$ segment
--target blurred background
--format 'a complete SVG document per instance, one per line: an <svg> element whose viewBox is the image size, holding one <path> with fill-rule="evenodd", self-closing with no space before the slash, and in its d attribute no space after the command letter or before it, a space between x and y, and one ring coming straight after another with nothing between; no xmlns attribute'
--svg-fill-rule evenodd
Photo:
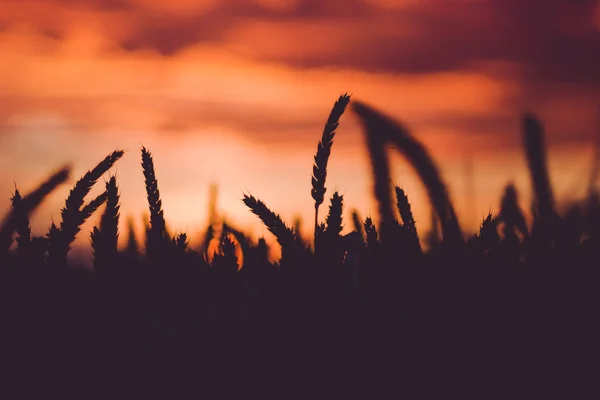
<svg viewBox="0 0 600 400"><path fill-rule="evenodd" d="M600 0L169 0L0 0L0 213L7 211L15 184L25 192L59 166L69 162L75 168L71 184L115 148L124 148L128 152L113 170L119 179L123 216L133 216L140 233L147 207L139 150L143 144L153 153L167 223L172 232L186 232L198 241L207 223L211 183L218 185L218 212L256 238L263 235L272 243L274 239L240 200L244 191L254 194L289 222L302 217L305 235L312 234L313 202L309 192L313 158L326 118L339 95L345 91L401 120L428 146L443 172L464 229L473 233L489 210L497 210L504 185L512 180L521 194L522 206L528 211L530 187L520 140L520 116L525 111L534 112L545 122L549 148L550 174L559 202L566 203L585 196L594 162L593 144L600 131ZM377 213L372 201L370 169L362 132L350 109L341 119L329 164L327 198L337 189L344 195L346 216L356 207L363 217ZM418 229L429 229L429 205L419 180L399 156L392 157L394 182L405 188L412 201ZM60 211L70 187L66 184L52 194L32 218L33 234L45 234L52 220L60 223ZM91 253L88 234L95 221L88 222L79 236L72 256L84 263Z"/></svg>

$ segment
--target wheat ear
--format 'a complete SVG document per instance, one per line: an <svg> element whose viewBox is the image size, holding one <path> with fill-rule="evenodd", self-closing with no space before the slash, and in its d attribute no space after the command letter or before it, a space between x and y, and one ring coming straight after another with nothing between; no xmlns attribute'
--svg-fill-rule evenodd
<svg viewBox="0 0 600 400"><path fill-rule="evenodd" d="M311 195L315 202L315 233L318 225L318 211L320 206L323 202L326 189L327 166L330 155L333 142L340 119L350 101L351 96L346 93L340 96L334 105L324 127L321 140L318 144L316 155L314 157L313 172L311 182L312 184Z"/></svg>

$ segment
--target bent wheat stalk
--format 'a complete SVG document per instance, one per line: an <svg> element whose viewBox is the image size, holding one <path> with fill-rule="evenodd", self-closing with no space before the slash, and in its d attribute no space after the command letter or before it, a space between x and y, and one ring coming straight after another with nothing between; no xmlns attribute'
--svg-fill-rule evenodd
<svg viewBox="0 0 600 400"><path fill-rule="evenodd" d="M360 118L366 133L374 176L375 186L375 195L378 201L382 228L394 226L394 214L391 204L389 162L385 147L388 143L393 144L408 160L416 171L426 188L430 199L441 221L444 240L453 244L462 244L464 241L454 208L451 203L446 187L435 163L423 145L410 134L408 130L396 121L361 102L353 102L353 109ZM384 229L380 229L380 235L384 235Z"/></svg>
<svg viewBox="0 0 600 400"><path fill-rule="evenodd" d="M253 213L259 217L271 233L273 233L282 247L289 245L294 241L294 233L283 221L280 216L272 211L261 201L255 198L254 196L245 194L243 198L244 203Z"/></svg>

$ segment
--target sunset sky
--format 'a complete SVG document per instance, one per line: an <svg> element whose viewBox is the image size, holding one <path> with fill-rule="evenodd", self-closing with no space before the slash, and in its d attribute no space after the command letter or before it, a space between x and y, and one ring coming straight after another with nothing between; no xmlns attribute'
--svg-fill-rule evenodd
<svg viewBox="0 0 600 400"><path fill-rule="evenodd" d="M302 217L309 234L314 204L309 192L312 161L324 123L335 100L345 92L402 120L431 151L442 170L465 230L473 230L490 207L497 210L502 189L512 179L526 202L530 192L520 142L520 114L530 110L543 119L547 129L552 179L559 201L583 195L592 157L591 142L600 128L600 0L0 0L0 212L7 211L15 183L25 192L60 165L71 163L75 172L70 182L55 192L33 216L34 233L45 234L52 219L60 222L60 209L73 182L115 148L128 151L114 170L120 183L123 216L133 215L139 224L147 211L139 151L142 144L153 153L166 219L172 230L195 235L205 227L210 183L219 184L219 210L256 237L269 234L239 200L244 192L252 192L291 223L296 216ZM367 154L361 129L350 109L341 119L330 161L328 197L335 188L344 194L347 213L357 207L363 216L375 215ZM418 224L424 230L429 224L429 207L418 179L399 156L392 157L394 178L410 195ZM467 163L472 162L474 199L468 199ZM88 248L91 224L87 224L77 243Z"/></svg>

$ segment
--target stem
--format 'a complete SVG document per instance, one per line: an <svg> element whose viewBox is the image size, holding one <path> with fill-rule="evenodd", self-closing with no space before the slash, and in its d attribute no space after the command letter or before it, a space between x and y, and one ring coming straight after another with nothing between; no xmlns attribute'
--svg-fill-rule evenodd
<svg viewBox="0 0 600 400"><path fill-rule="evenodd" d="M317 204L315 204L315 215L314 234L314 247L316 253L317 232L318 228L318 217L319 205Z"/></svg>

